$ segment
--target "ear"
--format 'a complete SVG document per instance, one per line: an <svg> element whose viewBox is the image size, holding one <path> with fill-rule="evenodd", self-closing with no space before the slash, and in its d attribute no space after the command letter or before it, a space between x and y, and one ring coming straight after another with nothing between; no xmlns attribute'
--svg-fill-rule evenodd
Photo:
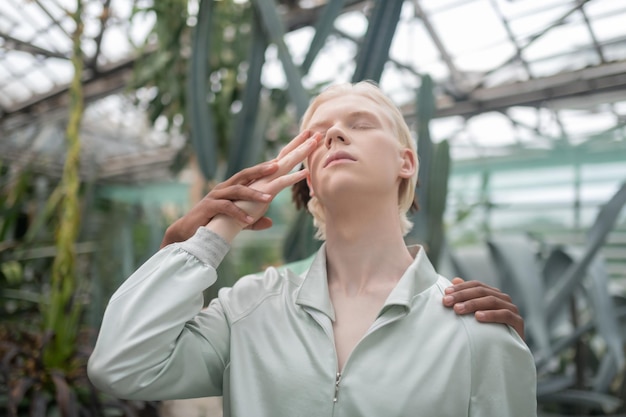
<svg viewBox="0 0 626 417"><path fill-rule="evenodd" d="M310 172L307 172L306 176L306 180L309 191L309 195L310 197L314 197L315 196L314 191L312 185L311 179Z"/></svg>
<svg viewBox="0 0 626 417"><path fill-rule="evenodd" d="M416 154L411 150L406 148L401 150L401 156L400 154L402 160L400 168L399 175L401 178L406 179L412 177L419 168L419 164Z"/></svg>

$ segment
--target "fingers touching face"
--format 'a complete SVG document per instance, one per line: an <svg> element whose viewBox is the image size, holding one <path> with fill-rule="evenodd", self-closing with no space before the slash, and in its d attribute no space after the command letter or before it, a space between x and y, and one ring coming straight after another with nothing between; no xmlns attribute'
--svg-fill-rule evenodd
<svg viewBox="0 0 626 417"><path fill-rule="evenodd" d="M268 191L274 194L287 187L306 178L308 171L307 169L291 172L294 168L305 160L319 145L321 141L321 135L317 134L312 135L310 131L304 131L294 138L280 153L275 162L278 166L277 172L269 177L267 185Z"/></svg>

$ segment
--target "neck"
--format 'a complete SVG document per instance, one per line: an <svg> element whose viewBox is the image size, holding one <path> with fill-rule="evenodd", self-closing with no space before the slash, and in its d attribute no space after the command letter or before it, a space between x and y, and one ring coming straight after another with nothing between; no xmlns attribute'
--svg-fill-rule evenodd
<svg viewBox="0 0 626 417"><path fill-rule="evenodd" d="M413 260L404 242L400 225L397 204L383 204L369 201L368 204L349 207L326 207L326 250L328 279L329 285L349 294L357 294L364 291L376 290L382 286L394 287Z"/></svg>

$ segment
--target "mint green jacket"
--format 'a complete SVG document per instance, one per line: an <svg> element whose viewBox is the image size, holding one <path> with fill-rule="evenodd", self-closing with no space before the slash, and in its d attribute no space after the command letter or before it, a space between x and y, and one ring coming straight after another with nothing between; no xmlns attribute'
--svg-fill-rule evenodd
<svg viewBox="0 0 626 417"><path fill-rule="evenodd" d="M204 310L202 291L216 281L216 268L230 247L221 238L201 227L194 237L185 242L168 246L157 253L135 272L113 295L106 310L97 343L88 365L89 377L98 388L120 398L148 400L159 400L224 395L224 416L269 417L355 417L359 416L490 417L536 417L536 373L531 353L516 332L504 325L478 323L472 316L459 316L442 305L443 290L451 283L436 273L422 250L418 250L414 261L389 296L377 319L349 356L342 371L338 375L332 323L334 314L327 287L325 249L323 245L306 273L297 275L287 269L270 268L261 275L242 277L232 288L224 289Z"/></svg>

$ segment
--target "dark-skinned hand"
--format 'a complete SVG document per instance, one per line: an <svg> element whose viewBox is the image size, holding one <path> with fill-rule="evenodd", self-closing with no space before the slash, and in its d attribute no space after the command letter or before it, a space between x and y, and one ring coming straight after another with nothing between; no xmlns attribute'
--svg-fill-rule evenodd
<svg viewBox="0 0 626 417"><path fill-rule="evenodd" d="M255 220L233 202L236 201L251 201L263 203L268 203L273 199L271 195L264 193L247 186L256 180L274 174L280 166L274 161L270 161L242 170L224 182L218 184L186 214L168 227L161 244L162 248L172 243L185 241L191 237L199 227L206 225L210 220L218 214L224 214L248 225L246 229L261 230L271 227L272 223L271 219L264 217Z"/></svg>
<svg viewBox="0 0 626 417"><path fill-rule="evenodd" d="M478 321L488 323L501 323L511 326L524 340L524 321L519 312L518 308L512 301L510 296L497 289L478 281L465 281L457 277L452 280L453 285L445 289L445 295L443 298L443 304L454 309L457 314L469 314L473 313Z"/></svg>

